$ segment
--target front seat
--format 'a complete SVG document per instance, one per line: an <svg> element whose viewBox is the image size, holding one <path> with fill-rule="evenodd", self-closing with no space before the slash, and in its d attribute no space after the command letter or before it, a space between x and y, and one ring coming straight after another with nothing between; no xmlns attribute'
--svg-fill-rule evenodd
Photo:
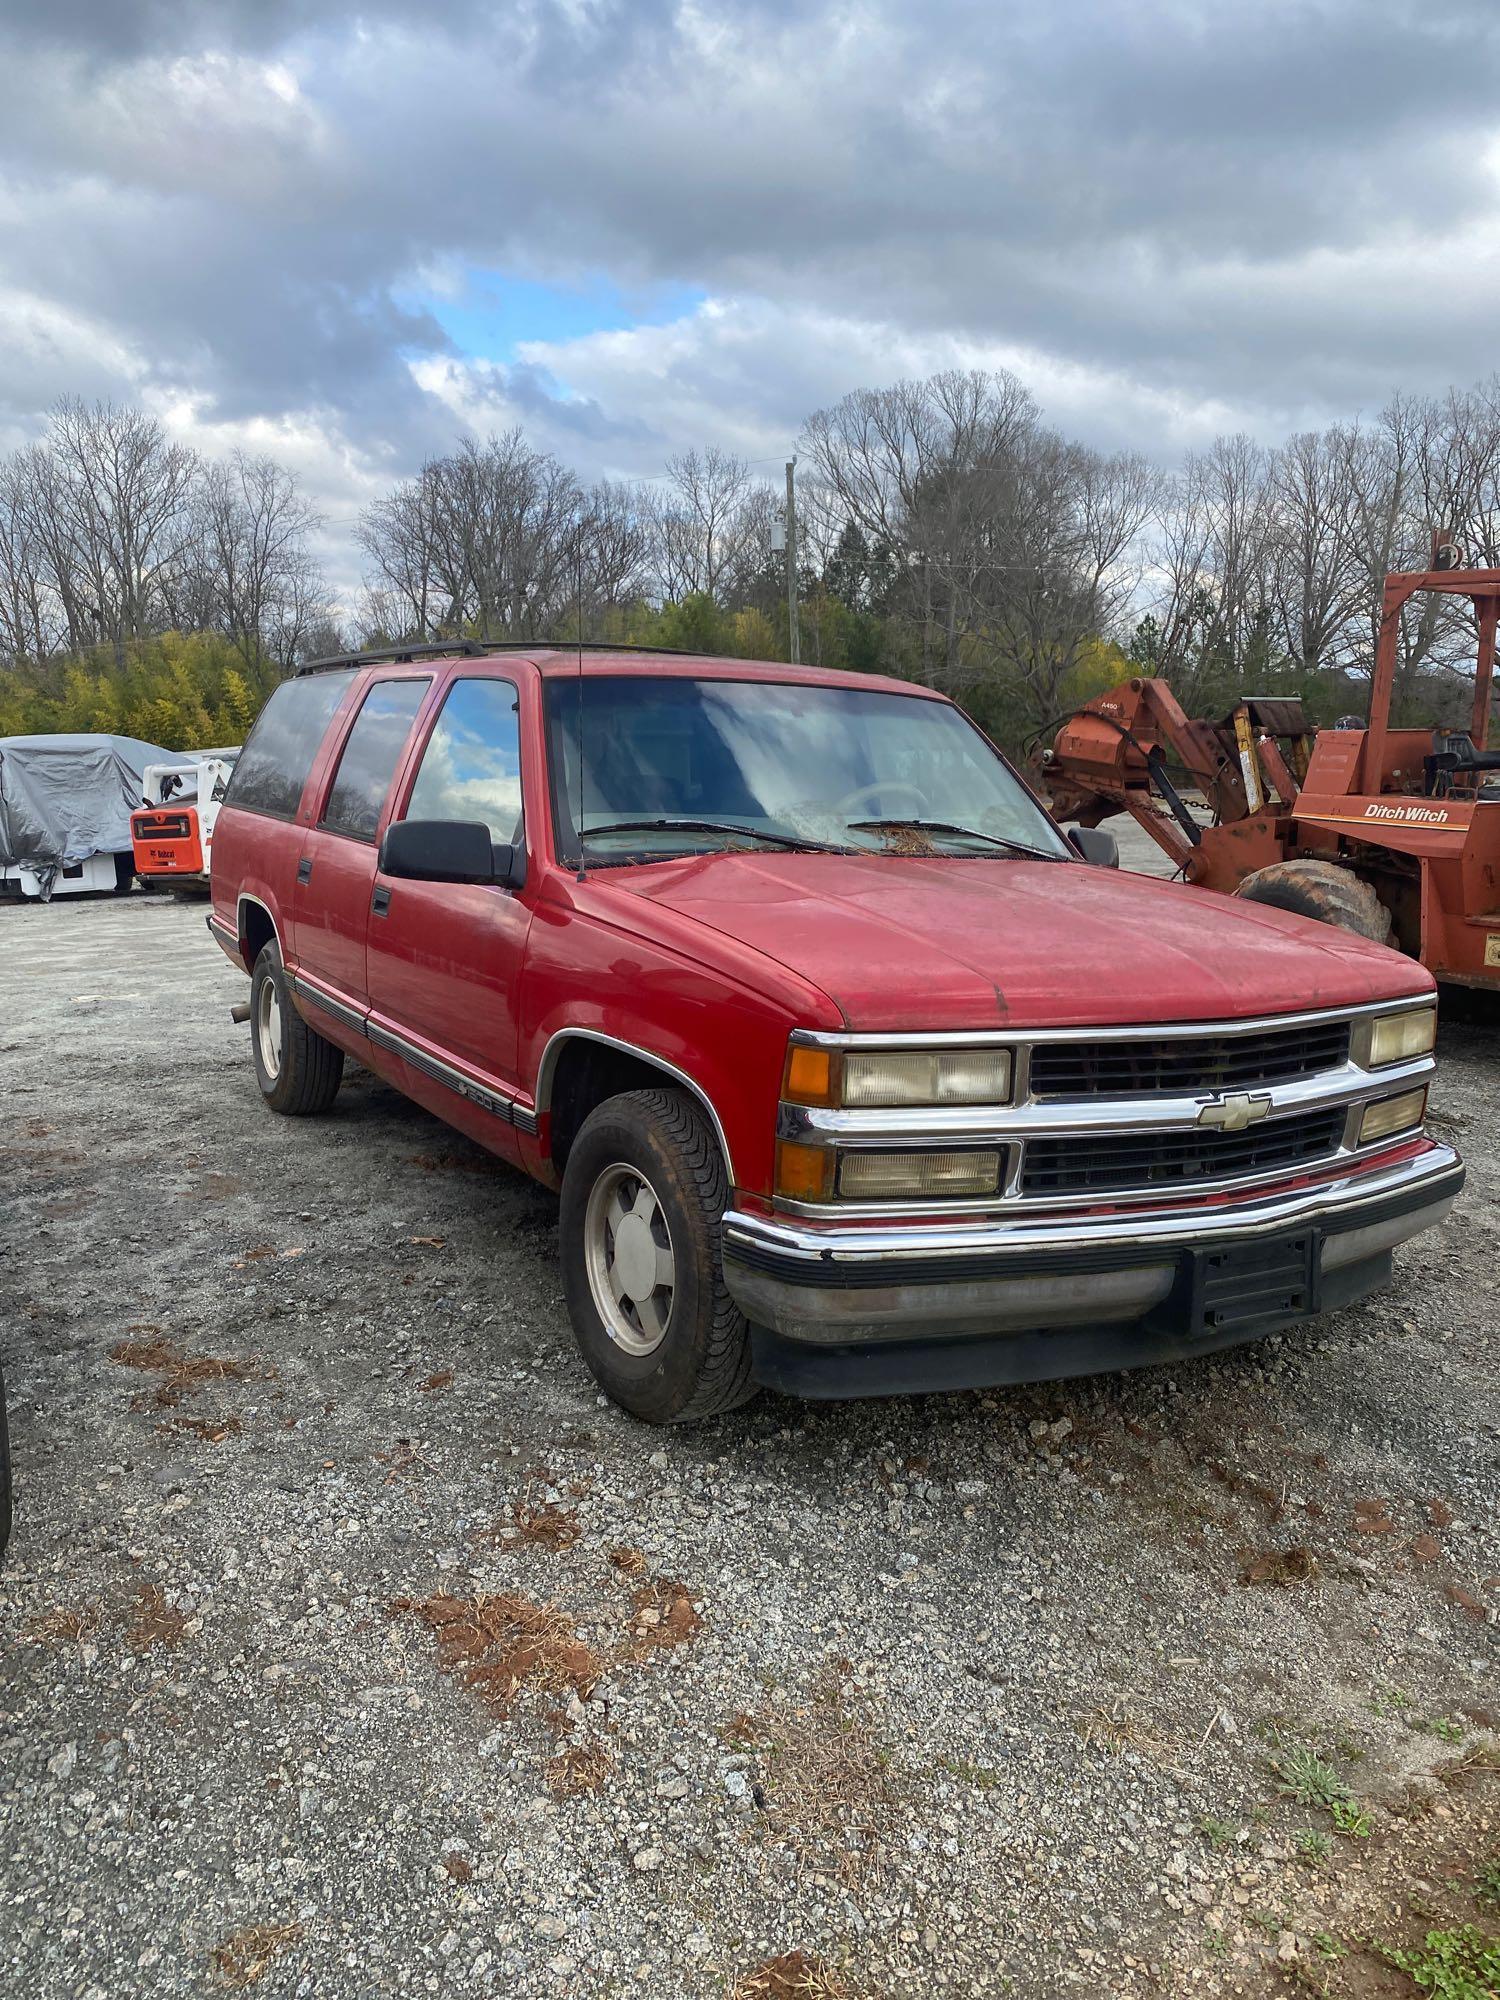
<svg viewBox="0 0 1500 2000"><path fill-rule="evenodd" d="M1445 796L1451 793L1455 774L1500 771L1500 751L1478 751L1468 731L1433 729L1433 751L1424 761L1427 795Z"/></svg>

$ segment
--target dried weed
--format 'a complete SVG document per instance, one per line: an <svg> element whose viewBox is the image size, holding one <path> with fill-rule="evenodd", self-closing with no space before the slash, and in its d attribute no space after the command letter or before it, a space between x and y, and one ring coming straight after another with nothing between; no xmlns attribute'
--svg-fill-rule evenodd
<svg viewBox="0 0 1500 2000"><path fill-rule="evenodd" d="M546 1767L546 1778L550 1790L560 1799L600 1790L613 1767L611 1759L600 1746L571 1746L551 1760Z"/></svg>
<svg viewBox="0 0 1500 2000"><path fill-rule="evenodd" d="M753 1715L738 1715L732 1725L740 1740L756 1746L765 1778L755 1797L764 1810L766 1829L802 1862L850 1882L881 1861L888 1842L904 1820L907 1786L866 1718L847 1709L839 1683L831 1674L818 1683L806 1701L764 1707Z"/></svg>
<svg viewBox="0 0 1500 2000"><path fill-rule="evenodd" d="M603 1663L577 1636L571 1620L562 1613L512 1594L481 1594L467 1600L436 1592L425 1600L397 1599L390 1607L391 1613L413 1615L431 1630L437 1642L439 1668L459 1678L497 1719L508 1714L517 1695L525 1688L551 1693L570 1688L585 1698L603 1673Z"/></svg>
<svg viewBox="0 0 1500 2000"><path fill-rule="evenodd" d="M184 1635L190 1614L170 1606L161 1587L155 1584L143 1584L138 1593L139 1608L136 1621L125 1634L126 1644L136 1653L144 1653L157 1645L169 1650L175 1649Z"/></svg>
<svg viewBox="0 0 1500 2000"><path fill-rule="evenodd" d="M86 1605L79 1607L58 1607L29 1621L22 1629L21 1637L27 1641L62 1645L83 1643L91 1638L98 1628L99 1612L96 1606Z"/></svg>
<svg viewBox="0 0 1500 2000"><path fill-rule="evenodd" d="M231 1990L243 1990L257 1983L268 1969L273 1957L301 1940L304 1925L295 1920L282 1924L260 1923L242 1927L221 1942L210 1955L217 1983Z"/></svg>
<svg viewBox="0 0 1500 2000"><path fill-rule="evenodd" d="M767 1961L740 1976L732 1990L729 2000L857 2000L855 1990L836 1967L799 1949Z"/></svg>

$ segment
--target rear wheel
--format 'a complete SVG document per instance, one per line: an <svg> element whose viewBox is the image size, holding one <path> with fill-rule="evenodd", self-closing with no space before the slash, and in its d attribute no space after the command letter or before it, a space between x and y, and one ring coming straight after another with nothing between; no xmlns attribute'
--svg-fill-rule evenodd
<svg viewBox="0 0 1500 2000"><path fill-rule="evenodd" d="M725 1411L753 1397L748 1326L723 1284L718 1227L728 1199L728 1179L714 1133L689 1096L669 1089L632 1091L609 1099L589 1116L573 1142L563 1180L560 1215L564 1286L575 1337L592 1373L611 1399L649 1423L685 1422Z"/></svg>
<svg viewBox="0 0 1500 2000"><path fill-rule="evenodd" d="M278 946L273 939L264 946L257 958L252 978L251 1031L253 1061L262 1096L271 1109L284 1115L314 1115L328 1110L337 1094L343 1073L344 1053L305 1023L292 1003Z"/></svg>
<svg viewBox="0 0 1500 2000"><path fill-rule="evenodd" d="M1391 916L1370 884L1345 867L1331 862L1307 858L1274 863L1243 878L1235 892L1236 896L1320 921L1383 944L1390 940Z"/></svg>

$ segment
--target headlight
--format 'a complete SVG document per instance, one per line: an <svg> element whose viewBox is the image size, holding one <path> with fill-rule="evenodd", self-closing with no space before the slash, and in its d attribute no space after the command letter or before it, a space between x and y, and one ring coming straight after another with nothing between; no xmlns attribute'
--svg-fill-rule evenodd
<svg viewBox="0 0 1500 2000"><path fill-rule="evenodd" d="M1367 1105L1362 1116L1358 1142L1363 1145L1399 1134L1422 1124L1425 1114L1427 1091L1425 1086Z"/></svg>
<svg viewBox="0 0 1500 2000"><path fill-rule="evenodd" d="M997 1150L911 1153L866 1152L841 1154L838 1172L839 1197L847 1200L979 1196L998 1193L1001 1159Z"/></svg>
<svg viewBox="0 0 1500 2000"><path fill-rule="evenodd" d="M1354 1044L1355 1059L1364 1068L1377 1068L1414 1059L1432 1051L1435 1045L1437 1017L1435 1008L1427 1007L1374 1018L1360 1025Z"/></svg>
<svg viewBox="0 0 1500 2000"><path fill-rule="evenodd" d="M997 1148L925 1151L839 1150L784 1140L778 1142L776 1156L776 1194L782 1198L810 1202L861 1201L944 1199L998 1195L1002 1177L1002 1152Z"/></svg>
<svg viewBox="0 0 1500 2000"><path fill-rule="evenodd" d="M984 1048L932 1050L840 1051L793 1044L788 1053L783 1095L790 1102L821 1107L876 1108L1002 1104L1010 1100L1013 1062L1009 1050Z"/></svg>

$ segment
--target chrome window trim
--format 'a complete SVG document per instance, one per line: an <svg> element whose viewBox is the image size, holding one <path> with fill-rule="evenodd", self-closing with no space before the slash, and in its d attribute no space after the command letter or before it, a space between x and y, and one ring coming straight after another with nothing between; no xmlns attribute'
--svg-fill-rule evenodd
<svg viewBox="0 0 1500 2000"><path fill-rule="evenodd" d="M589 1040L635 1056L669 1076L689 1090L706 1111L715 1132L724 1159L727 1180L731 1188L737 1185L727 1138L716 1108L699 1083L686 1072L654 1051L598 1030L568 1027L555 1031L544 1046L539 1063L534 1102L536 1119L550 1108L552 1084L563 1044L570 1040Z"/></svg>

